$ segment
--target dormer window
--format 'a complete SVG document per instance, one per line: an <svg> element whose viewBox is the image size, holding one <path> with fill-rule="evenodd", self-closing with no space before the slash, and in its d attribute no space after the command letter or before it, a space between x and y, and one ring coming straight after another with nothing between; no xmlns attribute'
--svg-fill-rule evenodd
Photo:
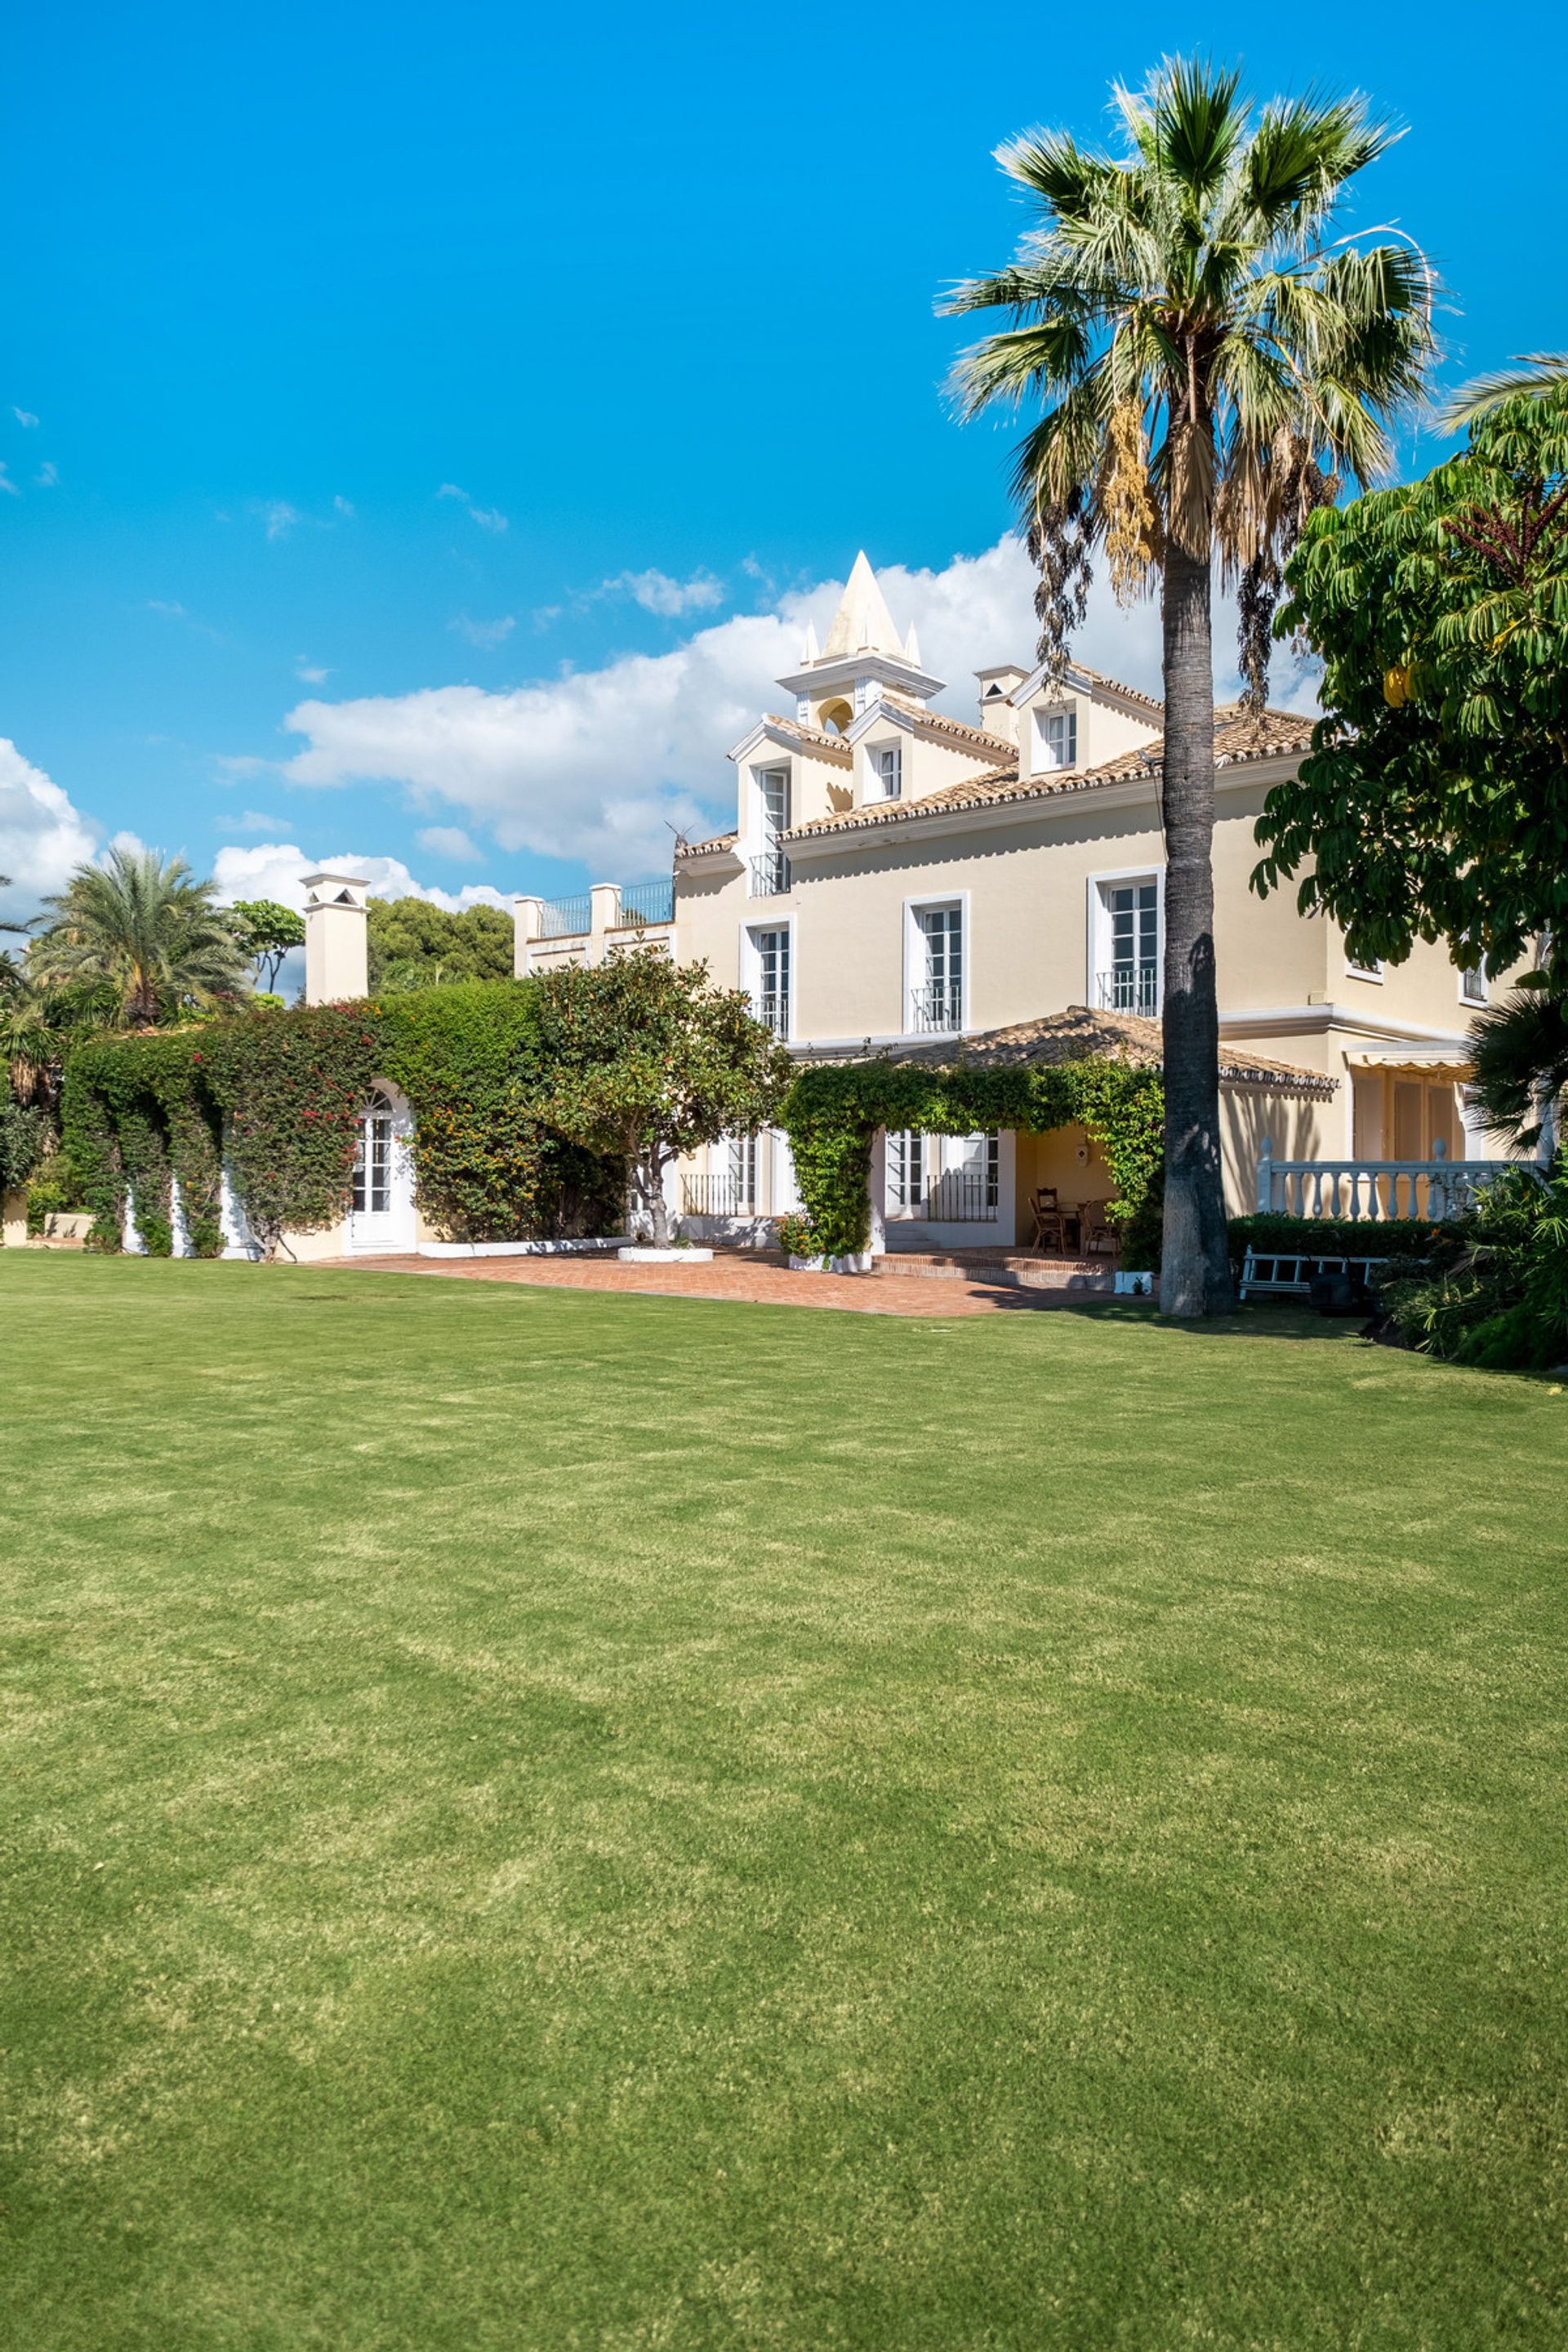
<svg viewBox="0 0 1568 2352"><path fill-rule="evenodd" d="M1077 720L1075 709L1036 712L1039 768L1044 771L1062 771L1075 769L1077 762Z"/></svg>
<svg viewBox="0 0 1568 2352"><path fill-rule="evenodd" d="M901 744L894 744L874 747L871 754L878 797L889 800L901 795Z"/></svg>

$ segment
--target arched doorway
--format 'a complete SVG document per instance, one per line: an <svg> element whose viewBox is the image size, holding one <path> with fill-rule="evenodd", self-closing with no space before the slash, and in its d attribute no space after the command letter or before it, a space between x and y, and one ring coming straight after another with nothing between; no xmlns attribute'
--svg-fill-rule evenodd
<svg viewBox="0 0 1568 2352"><path fill-rule="evenodd" d="M397 1088L380 1082L372 1090L359 1124L346 1244L350 1254L393 1254L413 1251L416 1236L412 1147L414 1126L411 1106Z"/></svg>

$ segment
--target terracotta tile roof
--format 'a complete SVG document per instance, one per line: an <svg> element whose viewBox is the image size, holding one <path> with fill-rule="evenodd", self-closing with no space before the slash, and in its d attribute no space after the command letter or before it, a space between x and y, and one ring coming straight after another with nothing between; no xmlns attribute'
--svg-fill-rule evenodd
<svg viewBox="0 0 1568 2352"><path fill-rule="evenodd" d="M1048 1066L1100 1055L1137 1067L1156 1068L1163 1063L1162 1030L1156 1021L1077 1005L1058 1013L959 1039L945 1037L890 1051L886 1056L896 1063L939 1068L961 1067ZM1322 1073L1254 1053L1247 1045L1220 1042L1219 1073L1223 1083L1268 1087L1330 1098L1339 1082ZM845 1060L876 1058L868 1053L842 1055Z"/></svg>
<svg viewBox="0 0 1568 2352"><path fill-rule="evenodd" d="M1010 802L1025 803L1076 793L1109 782L1158 775L1163 738L1154 735L1149 742L1093 769L1019 779L1016 761L914 800L870 803L799 825L786 839L855 830L889 822L910 821L952 810ZM1312 720L1300 715L1269 709L1255 717L1241 712L1238 705L1216 709L1215 764L1226 767L1256 758L1302 754L1310 748Z"/></svg>
<svg viewBox="0 0 1568 2352"><path fill-rule="evenodd" d="M679 842L677 846L677 856L715 853L733 845L738 838L738 832L732 830L698 842Z"/></svg>
<svg viewBox="0 0 1568 2352"><path fill-rule="evenodd" d="M826 733L795 719L770 713L764 715L763 724L793 736L806 749L818 756L826 756L846 766L853 765L853 750L841 737Z"/></svg>

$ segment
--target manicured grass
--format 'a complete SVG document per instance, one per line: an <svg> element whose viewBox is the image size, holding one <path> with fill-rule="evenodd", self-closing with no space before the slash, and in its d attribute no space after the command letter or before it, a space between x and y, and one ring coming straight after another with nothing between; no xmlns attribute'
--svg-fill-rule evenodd
<svg viewBox="0 0 1568 2352"><path fill-rule="evenodd" d="M1270 2352L1559 2345L1567 2315L1568 1875L1564 1868L1564 1395L1384 1352L1306 1318L1185 1334L1127 1312L928 1322L341 1273L76 1259L0 1255L10 1827L5 1840L6 2169L0 2297L11 2352L205 2347L628 2352L1270 2347Z"/></svg>

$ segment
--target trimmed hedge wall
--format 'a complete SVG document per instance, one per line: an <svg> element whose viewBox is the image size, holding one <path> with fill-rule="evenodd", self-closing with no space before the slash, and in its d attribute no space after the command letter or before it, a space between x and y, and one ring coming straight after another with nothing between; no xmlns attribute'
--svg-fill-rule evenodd
<svg viewBox="0 0 1568 2352"><path fill-rule="evenodd" d="M270 1256L286 1231L316 1232L337 1223L348 1209L359 1122L372 1083L385 1078L406 1093L416 1111L415 1174L423 1213L458 1240L483 1240L583 1230L619 1215L625 1171L545 1129L530 1106L540 1075L533 982L459 984L355 1004L258 1010L177 1031L98 1038L77 1049L65 1068L61 1108L66 1140L94 1219L90 1245L118 1251L128 1199L150 1255L173 1252L173 1183L177 1178L191 1247L200 1256L221 1251L220 1198L224 1163L253 1234Z"/></svg>
<svg viewBox="0 0 1568 2352"><path fill-rule="evenodd" d="M1230 1256L1238 1266L1247 1250L1285 1255L1363 1255L1429 1259L1439 1245L1456 1237L1455 1225L1428 1220L1340 1220L1292 1217L1279 1213L1232 1218L1227 1224Z"/></svg>

